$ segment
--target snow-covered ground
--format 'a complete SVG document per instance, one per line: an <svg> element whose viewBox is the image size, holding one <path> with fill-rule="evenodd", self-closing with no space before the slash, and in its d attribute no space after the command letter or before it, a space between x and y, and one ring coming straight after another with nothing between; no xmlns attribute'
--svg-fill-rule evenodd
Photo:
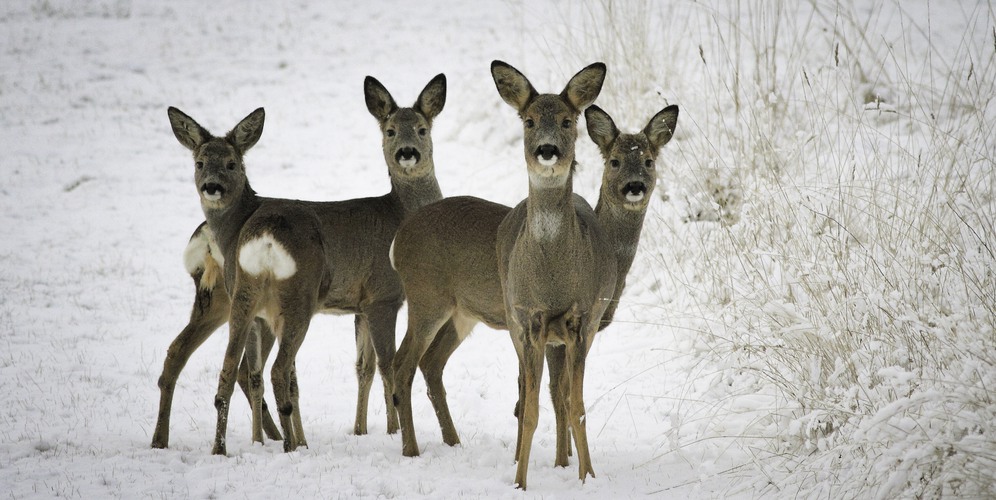
<svg viewBox="0 0 996 500"><path fill-rule="evenodd" d="M387 497L626 498L987 496L996 484L996 276L996 103L996 14L987 2L801 4L762 2L366 2L139 2L131 0L21 0L0 5L0 484L9 497ZM628 132L670 103L682 107L676 135L657 162L661 180L616 322L594 342L585 382L589 437L596 477L580 484L575 467L554 468L553 411L544 392L526 493L514 490L516 360L506 333L479 328L452 358L445 380L461 446L444 445L419 376L413 399L422 457L404 458L399 435L387 435L380 383L373 384L369 436L351 435L356 390L352 317L319 316L313 322L297 363L309 449L285 454L279 443L251 444L247 403L234 397L226 458L212 456L214 396L228 330L222 328L193 355L177 384L169 449L149 448L159 398L157 381L168 345L186 323L194 291L180 255L201 218L189 154L171 134L165 107L176 106L220 134L258 106L267 108L266 131L246 160L252 184L262 195L328 201L381 194L389 190L377 126L363 104L362 78L373 74L405 105L439 72L448 75L447 105L433 126L437 173L444 195L469 194L513 205L526 193L519 119L498 96L487 69L492 59L503 59L524 72L541 91L557 92L580 67L602 59L610 70L598 103ZM595 203L602 165L596 149L582 132L575 190Z"/></svg>

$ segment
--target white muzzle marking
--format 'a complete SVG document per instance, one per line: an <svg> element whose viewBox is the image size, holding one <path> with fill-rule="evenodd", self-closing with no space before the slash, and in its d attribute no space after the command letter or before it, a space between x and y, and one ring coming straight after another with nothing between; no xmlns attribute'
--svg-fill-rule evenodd
<svg viewBox="0 0 996 500"><path fill-rule="evenodd" d="M645 196L643 192L631 192L626 194L626 199L630 202L635 203L643 200Z"/></svg>
<svg viewBox="0 0 996 500"><path fill-rule="evenodd" d="M544 166L550 167L554 166L557 162L559 158L557 155L552 155L549 159L539 156L537 157L537 161Z"/></svg>

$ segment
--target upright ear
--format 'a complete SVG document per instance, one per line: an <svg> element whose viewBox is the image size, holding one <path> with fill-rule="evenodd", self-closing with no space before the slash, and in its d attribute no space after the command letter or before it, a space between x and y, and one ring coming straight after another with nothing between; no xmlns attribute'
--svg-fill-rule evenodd
<svg viewBox="0 0 996 500"><path fill-rule="evenodd" d="M264 108L260 107L255 110L240 121L226 136L236 147L243 154L256 144L261 136L263 129L265 115Z"/></svg>
<svg viewBox="0 0 996 500"><path fill-rule="evenodd" d="M609 115L596 105L592 105L585 110L585 117L589 136L592 140L600 149L604 156L613 142L619 136L619 131Z"/></svg>
<svg viewBox="0 0 996 500"><path fill-rule="evenodd" d="M379 122L384 122L391 113L398 109L398 107L390 93L378 80L371 76L367 76L364 81L364 92L366 104L369 111Z"/></svg>
<svg viewBox="0 0 996 500"><path fill-rule="evenodd" d="M517 110L521 112L525 109L529 102L538 94L526 77L520 72L506 63L495 59L491 64L491 72L498 91L503 100Z"/></svg>
<svg viewBox="0 0 996 500"><path fill-rule="evenodd" d="M561 94L561 96L568 100L575 109L579 111L583 110L594 102L601 90L606 74L606 65L600 62L596 62L586 67L573 76Z"/></svg>
<svg viewBox="0 0 996 500"><path fill-rule="evenodd" d="M439 74L430 81L422 91L413 107L420 112L431 122L442 110L445 104L447 85L445 74Z"/></svg>
<svg viewBox="0 0 996 500"><path fill-rule="evenodd" d="M651 145L658 150L671 140L676 126L679 110L678 105L671 105L658 112L648 123L643 132L647 137Z"/></svg>
<svg viewBox="0 0 996 500"><path fill-rule="evenodd" d="M195 121L190 117L175 107L168 107L168 116L174 135L181 144L192 151L197 147L211 139L212 135Z"/></svg>

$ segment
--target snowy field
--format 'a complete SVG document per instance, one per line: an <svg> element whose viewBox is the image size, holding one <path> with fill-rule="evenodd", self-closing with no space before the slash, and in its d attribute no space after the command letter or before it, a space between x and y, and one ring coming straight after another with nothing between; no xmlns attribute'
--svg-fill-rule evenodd
<svg viewBox="0 0 996 500"><path fill-rule="evenodd" d="M223 2L104 0L13 0L0 3L0 485L5 498L630 498L979 498L996 496L996 10L987 2L766 2L762 1L504 2ZM168 345L188 320L194 289L180 259L190 233L202 221L189 154L171 133L165 109L174 105L220 134L258 106L266 107L266 131L246 160L252 185L265 196L331 201L386 193L389 188L376 122L363 105L362 78L375 75L406 106L438 72L448 76L447 104L433 125L436 171L444 195L470 194L511 205L527 194L520 121L498 95L488 69L493 58L507 61L528 76L541 92L558 92L581 67L601 59L609 73L598 102L625 131L635 131L669 103L681 106L676 136L657 160L660 180L615 324L598 336L587 362L585 402L595 477L579 483L576 467L554 468L553 412L544 386L526 493L514 489L516 358L507 334L479 327L452 358L445 380L461 446L445 446L419 375L412 397L422 457L402 457L400 435L387 435L380 382L371 395L369 436L352 435L356 387L352 316L317 316L297 360L308 449L284 454L280 443L251 444L248 404L235 394L226 457L212 456L217 380L228 332L223 327L194 354L177 383L169 449L150 449L159 396L157 382ZM585 132L580 133L575 190L595 204L603 162ZM404 336L404 309L396 335Z"/></svg>

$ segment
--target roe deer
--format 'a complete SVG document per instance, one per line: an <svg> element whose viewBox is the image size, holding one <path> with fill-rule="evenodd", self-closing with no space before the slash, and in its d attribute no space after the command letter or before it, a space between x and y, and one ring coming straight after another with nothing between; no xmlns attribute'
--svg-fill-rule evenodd
<svg viewBox="0 0 996 500"><path fill-rule="evenodd" d="M184 252L184 266L194 281L195 291L194 302L187 325L169 346L162 373L158 382L161 392L159 411L151 446L155 448L167 448L169 441L169 428L172 400L179 374L192 354L215 330L228 321L230 302L223 275L223 258L206 223L202 223L193 233ZM263 428L269 439L278 440L283 439L267 408L266 402L262 401ZM250 398L248 367L252 360L248 359L239 366L238 382L246 397ZM257 319L254 328L263 329L264 339L269 339L262 347L261 353L265 359L273 343L273 334L261 319Z"/></svg>
<svg viewBox="0 0 996 500"><path fill-rule="evenodd" d="M612 299L600 320L599 332L610 325L625 286L627 274L634 260L645 216L657 179L655 164L660 150L671 139L677 123L678 106L669 106L655 114L642 131L634 134L620 133L610 116L597 106L593 104L584 111L589 136L598 147L605 162L599 198L595 210L599 225L606 234L612 246L617 268L616 283ZM546 353L550 374L550 387L557 424L557 447L555 465L566 465L570 451L569 434L566 424L568 394L564 366L566 353L564 346L550 346Z"/></svg>
<svg viewBox="0 0 996 500"><path fill-rule="evenodd" d="M498 276L496 241L498 225L510 211L510 207L473 197L452 197L430 204L416 212L400 226L391 250L391 258L404 286L408 309L408 329L394 360L395 384L395 402L398 412L405 456L419 456L419 451L412 417L411 392L416 367L420 367L426 380L429 396L440 424L444 442L452 446L460 442L449 413L442 381L442 374L447 359L479 321L495 329L507 329L500 282Z"/></svg>
<svg viewBox="0 0 996 500"><path fill-rule="evenodd" d="M602 231L593 209L582 198L573 196L574 147L577 136L576 121L581 112L594 101L600 91L605 75L605 64L595 64L578 73L560 95L538 94L525 76L507 64L497 61L492 64L492 73L501 98L518 111L524 125L525 158L528 176L528 197L507 215L498 228L497 241L498 270L505 303L506 319L519 360L519 396L516 485L525 490L532 440L538 422L539 392L546 346L563 345L565 350L564 375L567 426L574 438L579 464L579 480L594 474L588 449L583 398L583 380L586 356L604 313L613 296L616 279L616 263L607 234Z"/></svg>
<svg viewBox="0 0 996 500"><path fill-rule="evenodd" d="M418 220L405 224L396 238L392 252L393 263L402 277L409 303L409 327L395 363L397 404L402 428L403 454L414 457L419 452L412 422L410 392L416 366L421 366L447 445L459 443L446 403L441 377L446 360L477 322L484 322L494 328L507 329L506 309L502 299L497 256L498 228L512 209L505 206L470 197L450 198L426 207L415 215ZM492 65L492 75L505 101L509 85L518 88L514 91L529 94L527 106L519 108L526 127L526 161L546 163L545 167L573 169L574 144L577 136L576 121L579 114L597 95L605 75L605 65L594 64L575 75L561 95L538 95L521 74L506 64L496 60ZM581 198L577 197L576 203L592 211ZM568 188L567 199L574 198ZM514 72L520 79L509 78Z"/></svg>
<svg viewBox="0 0 996 500"><path fill-rule="evenodd" d="M306 445L301 427L293 360L313 313L356 313L357 371L360 384L355 432L365 434L367 400L373 376L375 353L385 388L389 432L396 432L397 422L392 400L395 317L404 299L401 285L388 260L388 250L395 231L406 214L441 197L432 162L431 123L445 103L445 77L439 74L427 85L412 108L399 108L385 88L371 76L364 81L367 107L379 121L383 136L383 146L393 189L385 196L334 202L305 202L257 197L249 186L243 169L226 181L235 186L226 188L222 182L197 180L207 221L225 261L225 281L231 293L230 341L216 399L219 417L214 453L224 454L228 403L232 390L232 371L246 341L246 318L262 317L281 341L271 376L283 430L285 451ZM257 139L262 127L262 109L245 118L226 138L214 138L191 119L171 107L170 116L177 139L195 152L195 162L213 144L228 146L230 161L241 167L241 155L250 147L236 141L240 130L253 130ZM260 387L258 373L262 366L265 343L244 348L247 358L256 360L250 368L251 389ZM253 397L253 441L260 441L261 395ZM244 184L245 196L226 201L226 194ZM320 280L317 290L301 274ZM220 203L227 209L213 208Z"/></svg>
<svg viewBox="0 0 996 500"><path fill-rule="evenodd" d="M395 358L397 405L402 424L403 454L414 457L419 451L413 426L404 424L411 414L410 391L416 363L425 377L429 397L439 422L444 442L452 447L460 442L449 411L442 376L449 358L479 321L494 329L507 329L498 271L496 242L498 226L512 208L474 197L450 197L425 206L408 217L399 228L392 249L392 259L405 288L410 326ZM647 208L656 184L655 161L660 148L670 140L677 118L677 106L671 106L655 115L640 134L620 134L609 116L593 104L585 112L589 135L599 147L605 160L600 196L595 211L601 227L610 234L617 263L617 283L613 299L602 318L600 330L609 325L625 284L625 277L633 261ZM558 433L556 466L566 466L569 445L562 406L557 406ZM558 378L553 377L551 391L556 395L560 387ZM552 356L548 348L548 362L559 362L561 358ZM551 373L561 373L560 365L550 365ZM419 361L414 346L425 349ZM429 330L433 324L444 324L437 332Z"/></svg>

